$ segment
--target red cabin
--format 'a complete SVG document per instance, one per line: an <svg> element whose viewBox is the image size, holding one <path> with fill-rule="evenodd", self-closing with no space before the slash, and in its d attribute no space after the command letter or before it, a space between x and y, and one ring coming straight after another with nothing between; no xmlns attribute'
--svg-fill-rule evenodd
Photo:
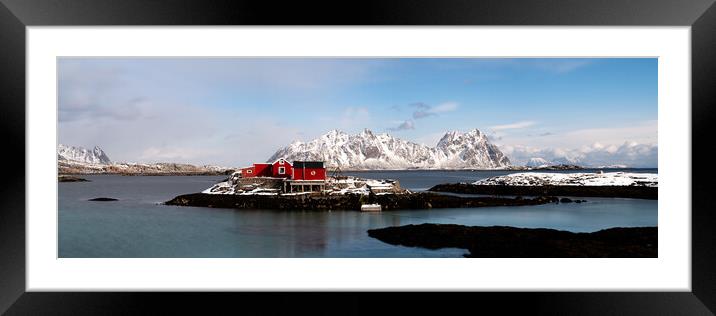
<svg viewBox="0 0 716 316"><path fill-rule="evenodd" d="M293 167L291 163L288 162L284 159L282 158L277 160L271 165L272 169L271 172L271 176L277 178L290 178L292 174Z"/></svg>
<svg viewBox="0 0 716 316"><path fill-rule="evenodd" d="M326 180L326 170L323 162L319 161L294 161L293 166L293 171L292 180Z"/></svg>
<svg viewBox="0 0 716 316"><path fill-rule="evenodd" d="M254 163L254 165L250 167L244 168L241 169L241 176L245 178L252 177L269 177L273 176L272 171L272 165L267 163Z"/></svg>
<svg viewBox="0 0 716 316"><path fill-rule="evenodd" d="M241 177L245 178L258 177L263 177L284 178L295 181L298 180L326 180L326 169L323 161L294 161L293 164L282 158L272 163L254 163L252 167L241 168Z"/></svg>

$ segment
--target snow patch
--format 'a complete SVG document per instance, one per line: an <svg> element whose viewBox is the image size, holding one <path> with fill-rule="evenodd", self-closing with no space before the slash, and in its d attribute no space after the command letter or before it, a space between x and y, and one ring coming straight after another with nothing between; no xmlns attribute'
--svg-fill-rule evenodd
<svg viewBox="0 0 716 316"><path fill-rule="evenodd" d="M484 179L474 182L477 185L500 185L523 186L540 186L549 185L572 186L637 186L658 187L658 174L652 173L629 173L623 172L601 173L518 173Z"/></svg>
<svg viewBox="0 0 716 316"><path fill-rule="evenodd" d="M109 158L100 147L96 146L91 150L87 149L83 147L67 146L59 143L57 150L58 160L63 161L63 160L68 161L81 163L94 164L109 164L112 162Z"/></svg>

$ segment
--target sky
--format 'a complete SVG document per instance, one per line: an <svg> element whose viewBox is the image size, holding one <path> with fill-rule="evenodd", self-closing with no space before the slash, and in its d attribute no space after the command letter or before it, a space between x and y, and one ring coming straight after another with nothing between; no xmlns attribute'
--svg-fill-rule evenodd
<svg viewBox="0 0 716 316"><path fill-rule="evenodd" d="M136 162L174 162L236 166L264 161L280 148L296 140L308 141L334 129L356 134L365 128L433 147L446 131L479 129L509 157L513 164L523 164L533 157L560 162L578 161L584 165L600 166L621 164L636 167L657 167L657 58L600 58L596 59L542 58L118 58L58 58L58 130L60 144L88 147L100 146L113 161Z"/></svg>

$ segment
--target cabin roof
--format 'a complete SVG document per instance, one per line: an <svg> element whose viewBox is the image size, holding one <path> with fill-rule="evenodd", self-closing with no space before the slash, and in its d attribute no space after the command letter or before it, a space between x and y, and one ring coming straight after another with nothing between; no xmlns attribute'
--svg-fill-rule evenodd
<svg viewBox="0 0 716 316"><path fill-rule="evenodd" d="M281 160L284 160L284 162L289 164L289 165L293 166L293 164L284 158L281 158L277 159L272 163L269 164L273 164L272 165L277 163Z"/></svg>
<svg viewBox="0 0 716 316"><path fill-rule="evenodd" d="M322 161L294 161L293 163L293 167L296 168L324 168L324 162Z"/></svg>

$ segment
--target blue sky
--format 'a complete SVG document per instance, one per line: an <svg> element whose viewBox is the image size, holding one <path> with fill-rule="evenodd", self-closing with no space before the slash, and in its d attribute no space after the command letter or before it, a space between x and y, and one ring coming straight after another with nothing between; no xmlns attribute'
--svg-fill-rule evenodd
<svg viewBox="0 0 716 316"><path fill-rule="evenodd" d="M99 144L114 161L170 161L235 166L266 159L277 149L295 140L309 140L335 128L352 133L367 128L431 146L448 130L466 131L477 128L486 133L517 164L535 156L551 160L570 158L592 165L617 164L654 167L657 161L657 59L616 58L584 59L549 58L543 59L405 58L60 58L58 62L59 96L59 131L61 143L89 147Z"/></svg>

